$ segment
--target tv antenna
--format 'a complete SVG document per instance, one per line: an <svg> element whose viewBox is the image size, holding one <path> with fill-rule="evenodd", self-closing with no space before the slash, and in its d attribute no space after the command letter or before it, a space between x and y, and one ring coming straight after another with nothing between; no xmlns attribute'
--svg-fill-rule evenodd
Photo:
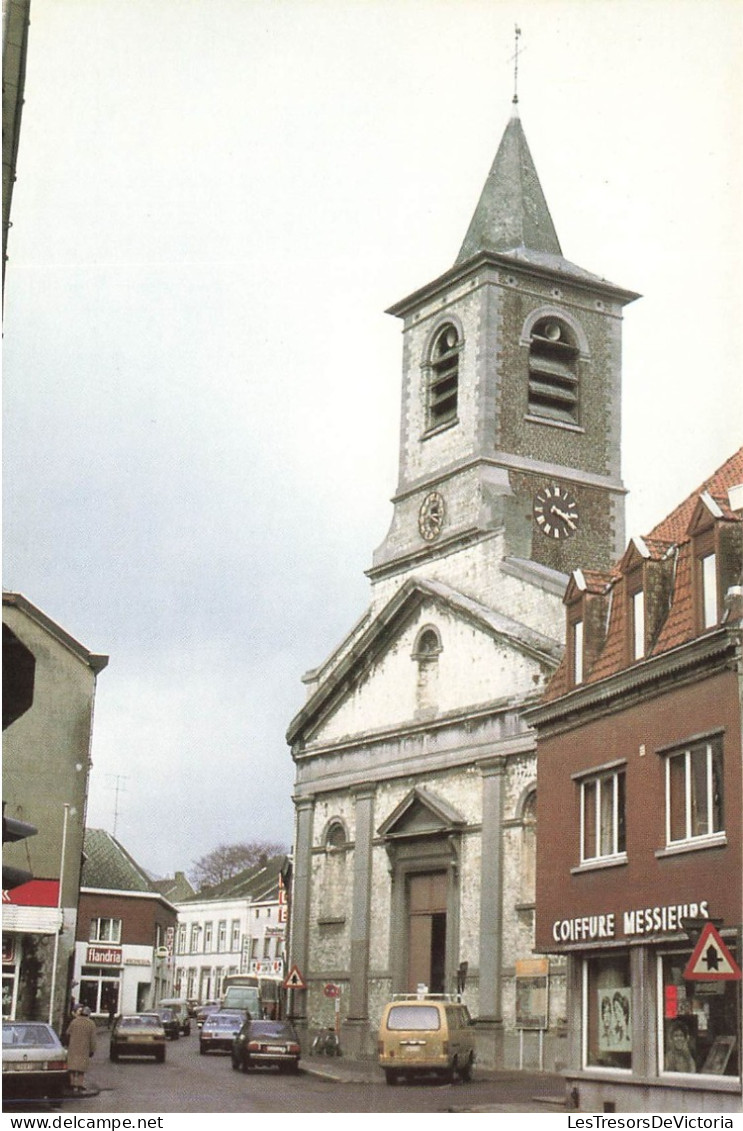
<svg viewBox="0 0 743 1131"><path fill-rule="evenodd" d="M121 792L127 792L122 783L129 780L129 776L120 774L114 775L109 774L108 777L113 778L115 783L112 787L115 791L114 817L112 835L116 837L118 819L119 815L119 796Z"/></svg>

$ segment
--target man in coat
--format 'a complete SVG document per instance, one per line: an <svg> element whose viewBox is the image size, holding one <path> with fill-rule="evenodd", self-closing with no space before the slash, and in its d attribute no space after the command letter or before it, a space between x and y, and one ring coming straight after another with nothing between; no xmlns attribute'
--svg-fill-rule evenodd
<svg viewBox="0 0 743 1131"><path fill-rule="evenodd" d="M84 1076L96 1047L96 1027L87 1010L79 1006L68 1030L68 1051L67 1062L71 1086L74 1091L84 1091Z"/></svg>

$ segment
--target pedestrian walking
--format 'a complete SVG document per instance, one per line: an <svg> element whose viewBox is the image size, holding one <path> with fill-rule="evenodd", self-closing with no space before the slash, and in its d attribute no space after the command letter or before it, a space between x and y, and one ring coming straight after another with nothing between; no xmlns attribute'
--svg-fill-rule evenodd
<svg viewBox="0 0 743 1131"><path fill-rule="evenodd" d="M67 1063L70 1076L70 1083L73 1091L84 1091L84 1083L85 1073L96 1047L96 1026L85 1007L78 1007L75 1016L69 1026L67 1043L68 1051Z"/></svg>

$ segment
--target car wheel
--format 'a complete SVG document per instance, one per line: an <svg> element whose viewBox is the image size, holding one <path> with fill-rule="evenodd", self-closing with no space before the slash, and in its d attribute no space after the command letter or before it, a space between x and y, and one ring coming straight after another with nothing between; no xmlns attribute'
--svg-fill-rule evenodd
<svg viewBox="0 0 743 1131"><path fill-rule="evenodd" d="M199 1045L199 1049L200 1055L205 1055L206 1053L206 1047L204 1043L200 1041Z"/></svg>
<svg viewBox="0 0 743 1131"><path fill-rule="evenodd" d="M113 1062L118 1062L119 1055L117 1051L111 1048L109 1055L110 1060Z"/></svg>
<svg viewBox="0 0 743 1131"><path fill-rule="evenodd" d="M183 1031L185 1036L190 1036L191 1031L191 1027L189 1023L184 1029Z"/></svg>
<svg viewBox="0 0 743 1131"><path fill-rule="evenodd" d="M247 1074L249 1070L250 1066L249 1060L247 1057L243 1057L241 1065L242 1072Z"/></svg>
<svg viewBox="0 0 743 1131"><path fill-rule="evenodd" d="M472 1078L473 1066L474 1058L471 1052L465 1064L461 1069L460 1074L461 1080L464 1082L469 1082Z"/></svg>
<svg viewBox="0 0 743 1131"><path fill-rule="evenodd" d="M165 1062L165 1048L156 1051L155 1058L156 1062L161 1063Z"/></svg>
<svg viewBox="0 0 743 1131"><path fill-rule="evenodd" d="M394 1086L398 1084L400 1080L400 1078L397 1072L391 1069L385 1069L385 1075L386 1083L391 1086Z"/></svg>

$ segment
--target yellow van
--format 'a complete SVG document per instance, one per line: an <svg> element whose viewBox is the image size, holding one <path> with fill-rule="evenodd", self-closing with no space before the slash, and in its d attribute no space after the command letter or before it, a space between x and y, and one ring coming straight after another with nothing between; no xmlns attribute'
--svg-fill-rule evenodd
<svg viewBox="0 0 743 1131"><path fill-rule="evenodd" d="M464 1082L471 1078L475 1057L475 1041L473 1023L467 1009L461 1002L438 995L396 997L384 1007L378 1037L378 1062L384 1071L388 1084L395 1084L400 1080L420 1074L437 1073L450 1082L458 1074Z"/></svg>

